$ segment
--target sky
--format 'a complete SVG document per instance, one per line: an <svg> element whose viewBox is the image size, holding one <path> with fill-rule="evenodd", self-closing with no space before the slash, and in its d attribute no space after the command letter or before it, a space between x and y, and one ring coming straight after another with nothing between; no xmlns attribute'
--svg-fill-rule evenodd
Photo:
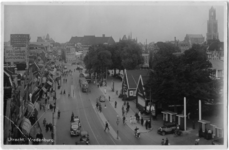
<svg viewBox="0 0 229 150"><path fill-rule="evenodd" d="M137 38L138 42L146 43L162 41L173 41L175 36L177 40L183 41L186 34L202 34L206 40L207 24L209 9L213 6L216 10L216 17L218 21L218 32L220 41L224 41L224 13L225 7L223 2L124 2L96 2L58 3L51 2L53 3L20 3L10 4L6 3L4 6L4 41L10 41L10 34L30 34L31 42L36 41L38 36L45 36L48 34L57 42L64 43L69 41L74 36L95 35L96 37L100 37L104 34L110 37L111 35L116 42L125 35L132 35L133 38Z"/></svg>

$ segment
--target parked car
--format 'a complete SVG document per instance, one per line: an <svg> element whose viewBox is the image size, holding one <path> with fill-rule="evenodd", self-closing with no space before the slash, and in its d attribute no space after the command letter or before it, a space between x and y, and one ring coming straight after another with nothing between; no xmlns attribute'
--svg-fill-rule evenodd
<svg viewBox="0 0 229 150"><path fill-rule="evenodd" d="M224 139L222 138L215 138L214 140L213 138L212 145L223 145L224 143Z"/></svg>
<svg viewBox="0 0 229 150"><path fill-rule="evenodd" d="M72 65L76 65L76 62L73 62Z"/></svg>
<svg viewBox="0 0 229 150"><path fill-rule="evenodd" d="M106 97L103 95L101 95L98 99L99 102L105 102L106 101Z"/></svg>
<svg viewBox="0 0 229 150"><path fill-rule="evenodd" d="M73 122L71 124L70 131L70 135L73 136L79 136L81 131L81 126L79 118L74 117Z"/></svg>
<svg viewBox="0 0 229 150"><path fill-rule="evenodd" d="M158 129L157 133L164 136L164 135L169 134L175 133L175 132L177 125L173 123L169 123L164 125Z"/></svg>
<svg viewBox="0 0 229 150"><path fill-rule="evenodd" d="M80 136L80 144L83 144L88 145L90 143L89 136L88 132L86 131L81 131Z"/></svg>

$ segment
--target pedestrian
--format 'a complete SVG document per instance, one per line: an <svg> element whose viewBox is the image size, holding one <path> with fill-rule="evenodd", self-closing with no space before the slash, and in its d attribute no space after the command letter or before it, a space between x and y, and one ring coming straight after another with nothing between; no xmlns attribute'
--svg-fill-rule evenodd
<svg viewBox="0 0 229 150"><path fill-rule="evenodd" d="M116 92L116 95L118 95L118 89Z"/></svg>
<svg viewBox="0 0 229 150"><path fill-rule="evenodd" d="M49 124L46 124L45 129L46 127L46 132L50 131L49 130Z"/></svg>
<svg viewBox="0 0 229 150"><path fill-rule="evenodd" d="M109 102L110 100L110 95L109 97Z"/></svg>
<svg viewBox="0 0 229 150"><path fill-rule="evenodd" d="M99 105L97 101L96 103L96 107L98 111L98 109Z"/></svg>
<svg viewBox="0 0 229 150"><path fill-rule="evenodd" d="M115 108L117 108L117 101L115 101Z"/></svg>
<svg viewBox="0 0 229 150"><path fill-rule="evenodd" d="M141 124L143 127L144 120L142 116L141 119Z"/></svg>
<svg viewBox="0 0 229 150"><path fill-rule="evenodd" d="M55 133L51 132L51 139L54 139L54 134Z"/></svg>
<svg viewBox="0 0 229 150"><path fill-rule="evenodd" d="M46 117L45 119L44 117L43 122L44 128L46 125Z"/></svg>
<svg viewBox="0 0 229 150"><path fill-rule="evenodd" d="M125 125L126 118L127 117L123 116L123 124Z"/></svg>
<svg viewBox="0 0 229 150"><path fill-rule="evenodd" d="M124 105L122 105L122 112L124 112Z"/></svg>
<svg viewBox="0 0 229 150"><path fill-rule="evenodd" d="M47 98L45 98L45 104L47 104Z"/></svg>
<svg viewBox="0 0 229 150"><path fill-rule="evenodd" d="M145 125L146 131L148 128L148 123L146 119L145 121Z"/></svg>
<svg viewBox="0 0 229 150"><path fill-rule="evenodd" d="M108 122L106 122L104 131L106 131L108 129L109 131L109 127Z"/></svg>
<svg viewBox="0 0 229 150"><path fill-rule="evenodd" d="M165 143L165 145L169 145L169 141L168 138L166 138Z"/></svg>
<svg viewBox="0 0 229 150"><path fill-rule="evenodd" d="M128 113L129 109L128 111L128 107L126 107L126 113Z"/></svg>
<svg viewBox="0 0 229 150"><path fill-rule="evenodd" d="M124 103L124 106L126 106L126 100Z"/></svg>
<svg viewBox="0 0 229 150"><path fill-rule="evenodd" d="M165 145L165 143L164 139L162 139L161 144L161 145Z"/></svg>
<svg viewBox="0 0 229 150"><path fill-rule="evenodd" d="M148 120L148 127L150 130L151 126L151 122L152 121Z"/></svg>

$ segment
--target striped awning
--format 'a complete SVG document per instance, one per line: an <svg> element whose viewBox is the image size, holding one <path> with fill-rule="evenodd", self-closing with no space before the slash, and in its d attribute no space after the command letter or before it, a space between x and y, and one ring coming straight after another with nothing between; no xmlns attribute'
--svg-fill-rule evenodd
<svg viewBox="0 0 229 150"><path fill-rule="evenodd" d="M21 128L23 133L28 136L30 132L31 128L31 121L30 123L29 119L25 118L24 117L21 123Z"/></svg>

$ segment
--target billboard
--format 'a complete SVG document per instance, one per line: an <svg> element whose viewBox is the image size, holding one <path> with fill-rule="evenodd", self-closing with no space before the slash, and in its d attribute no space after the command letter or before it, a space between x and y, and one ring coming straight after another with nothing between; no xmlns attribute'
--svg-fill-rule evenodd
<svg viewBox="0 0 229 150"><path fill-rule="evenodd" d="M10 37L10 41L12 46L15 47L26 47L26 44L29 43L30 37L30 35L28 34L11 34Z"/></svg>
<svg viewBox="0 0 229 150"><path fill-rule="evenodd" d="M14 47L5 47L4 50L4 54L5 62L25 62L26 60L26 48L24 47L19 48L18 46L18 48Z"/></svg>

